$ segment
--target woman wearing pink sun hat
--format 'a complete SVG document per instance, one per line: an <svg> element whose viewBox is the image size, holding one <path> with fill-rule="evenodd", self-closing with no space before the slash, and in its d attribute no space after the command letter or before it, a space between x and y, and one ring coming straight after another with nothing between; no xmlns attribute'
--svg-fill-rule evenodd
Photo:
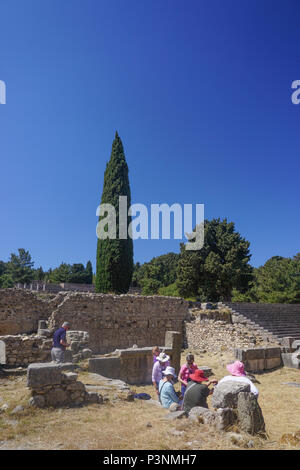
<svg viewBox="0 0 300 470"><path fill-rule="evenodd" d="M259 392L252 382L246 375L244 368L244 364L243 363L239 361L235 361L235 362L227 365L226 367L228 371L229 371L231 375L225 376L217 383L220 384L227 381L233 381L246 383L250 385L250 390L258 399Z"/></svg>

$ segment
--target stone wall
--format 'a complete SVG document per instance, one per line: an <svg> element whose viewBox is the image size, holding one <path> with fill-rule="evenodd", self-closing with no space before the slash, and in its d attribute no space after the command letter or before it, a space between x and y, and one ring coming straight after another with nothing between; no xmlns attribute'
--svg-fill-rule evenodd
<svg viewBox="0 0 300 470"><path fill-rule="evenodd" d="M139 348L135 347L123 350L118 349L113 353L108 355L89 359L89 371L114 379L120 379L129 384L152 384L152 379L153 357L151 347ZM180 362L182 339L181 333L177 332L167 331L165 337L164 346L160 346L160 349L165 351L166 354L170 356L170 365L175 368L176 375L180 369Z"/></svg>
<svg viewBox="0 0 300 470"><path fill-rule="evenodd" d="M4 336L0 336L0 349L2 350L2 354L0 354L0 364L5 364L9 366L28 366L28 364L36 362L42 362L51 360L51 356L50 353L52 345L52 339L48 339L42 338L36 335L6 335Z"/></svg>
<svg viewBox="0 0 300 470"><path fill-rule="evenodd" d="M38 328L38 320L47 320L53 311L62 301L67 294L68 293L61 293L51 300L45 300L40 298L36 295L29 291L14 288L12 289L0 289L0 335L13 335L36 332Z"/></svg>
<svg viewBox="0 0 300 470"><path fill-rule="evenodd" d="M108 353L118 349L126 349L137 343L138 347L152 346L164 343L166 330L173 330L182 333L183 322L188 313L188 303L182 299L169 297L155 296L116 295L81 293L69 293L49 318L49 328L53 330L58 327L65 321L70 322L72 330L82 330L89 333L89 348L96 354Z"/></svg>

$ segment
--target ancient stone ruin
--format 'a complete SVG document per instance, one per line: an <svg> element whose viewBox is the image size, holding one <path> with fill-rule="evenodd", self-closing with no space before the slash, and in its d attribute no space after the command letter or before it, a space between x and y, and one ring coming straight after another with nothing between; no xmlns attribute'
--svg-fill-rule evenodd
<svg viewBox="0 0 300 470"><path fill-rule="evenodd" d="M74 368L73 364L63 364L61 365L49 363L36 363L29 365L27 372L27 386L30 388L32 397L29 402L30 406L35 406L40 408L53 406L53 407L69 405L79 405L93 403L102 403L102 396L97 393L87 391L84 384L76 379L78 374L74 372Z"/></svg>

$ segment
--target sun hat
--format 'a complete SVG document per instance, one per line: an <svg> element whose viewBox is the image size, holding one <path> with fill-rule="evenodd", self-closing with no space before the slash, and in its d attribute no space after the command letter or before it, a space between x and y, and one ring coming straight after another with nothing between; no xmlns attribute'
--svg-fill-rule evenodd
<svg viewBox="0 0 300 470"><path fill-rule="evenodd" d="M234 361L236 362L227 365L226 367L229 372L234 376L246 376L244 369L244 365L243 363L239 361Z"/></svg>
<svg viewBox="0 0 300 470"><path fill-rule="evenodd" d="M162 373L165 375L172 375L173 377L177 377L175 373L175 369L173 367L169 366L167 366L165 370Z"/></svg>
<svg viewBox="0 0 300 470"><path fill-rule="evenodd" d="M194 381L197 382L207 381L209 380L206 376L205 378L204 371L201 369L196 369L194 373L189 375L189 378Z"/></svg>
<svg viewBox="0 0 300 470"><path fill-rule="evenodd" d="M163 352L161 352L157 357L157 361L162 362L166 362L171 358Z"/></svg>

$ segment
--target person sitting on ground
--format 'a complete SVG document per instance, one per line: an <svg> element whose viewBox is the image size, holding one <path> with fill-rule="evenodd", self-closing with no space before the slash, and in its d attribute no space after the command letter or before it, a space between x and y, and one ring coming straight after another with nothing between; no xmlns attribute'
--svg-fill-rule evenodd
<svg viewBox="0 0 300 470"><path fill-rule="evenodd" d="M158 346L154 346L152 350L153 360L153 365L157 360L157 358L160 353L160 348Z"/></svg>
<svg viewBox="0 0 300 470"><path fill-rule="evenodd" d="M164 377L160 380L159 385L159 398L161 403L163 407L172 411L178 411L181 407L181 402L175 390L173 385L173 381L176 377L175 370L173 367L167 366L165 370L162 373Z"/></svg>
<svg viewBox="0 0 300 470"><path fill-rule="evenodd" d="M196 364L194 364L194 355L190 354L189 353L186 357L186 362L187 363L182 366L178 375L178 379L181 384L181 393L183 397L185 392L188 383L190 379L190 374L193 374L197 368L198 368Z"/></svg>
<svg viewBox="0 0 300 470"><path fill-rule="evenodd" d="M170 357L163 352L161 352L157 357L157 359L153 366L152 373L152 381L153 385L155 388L157 395L159 395L159 383L162 378L162 373L169 364L169 361Z"/></svg>
<svg viewBox="0 0 300 470"><path fill-rule="evenodd" d="M226 367L228 371L229 371L231 375L226 376L222 378L219 382L219 384L223 383L227 381L233 381L246 383L250 385L250 392L252 392L258 399L259 392L252 382L246 375L244 368L244 364L243 363L239 361L235 361L235 362L227 365Z"/></svg>
<svg viewBox="0 0 300 470"><path fill-rule="evenodd" d="M198 406L208 408L207 401L208 396L213 393L213 388L209 390L209 385L219 383L215 380L211 381L204 375L204 371L200 369L196 369L194 374L190 374L190 380L187 385L184 396L183 405L183 410L188 414L192 408ZM209 382L206 384L202 383L204 382Z"/></svg>
<svg viewBox="0 0 300 470"><path fill-rule="evenodd" d="M67 343L66 338L66 332L70 329L70 325L67 321L62 324L62 327L58 329L54 332L52 349L51 350L51 356L52 362L61 363L65 362L64 361L65 349L71 345Z"/></svg>

